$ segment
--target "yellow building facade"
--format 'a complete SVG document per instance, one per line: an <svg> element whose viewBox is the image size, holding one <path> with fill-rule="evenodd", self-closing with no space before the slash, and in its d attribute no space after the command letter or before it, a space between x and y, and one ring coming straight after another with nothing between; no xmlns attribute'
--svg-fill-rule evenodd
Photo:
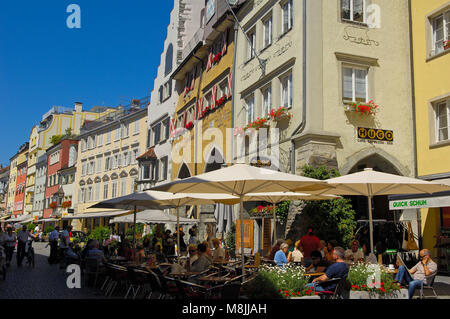
<svg viewBox="0 0 450 319"><path fill-rule="evenodd" d="M430 181L434 181L450 185L450 139L449 135L450 127L450 83L448 75L450 68L450 0L435 0L431 1L411 0L412 50L414 72L416 141L417 141L417 177ZM437 237L450 228L450 194L438 194L440 196L426 197L429 207L421 209L423 241L423 247L432 250L433 257L442 256L444 252L436 247ZM446 268L446 272L450 271L450 266L441 265L441 269Z"/></svg>

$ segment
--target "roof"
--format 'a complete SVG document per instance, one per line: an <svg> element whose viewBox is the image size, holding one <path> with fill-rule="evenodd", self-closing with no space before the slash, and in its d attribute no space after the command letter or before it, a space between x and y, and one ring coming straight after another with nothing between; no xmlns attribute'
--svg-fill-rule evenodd
<svg viewBox="0 0 450 319"><path fill-rule="evenodd" d="M157 157L155 153L154 148L155 147L153 147L149 149L143 154L138 157L137 156L137 160L155 159L157 158Z"/></svg>

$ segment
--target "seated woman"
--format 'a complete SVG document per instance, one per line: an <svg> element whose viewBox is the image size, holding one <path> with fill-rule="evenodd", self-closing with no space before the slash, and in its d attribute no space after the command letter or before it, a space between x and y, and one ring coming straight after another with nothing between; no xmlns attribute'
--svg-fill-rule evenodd
<svg viewBox="0 0 450 319"><path fill-rule="evenodd" d="M283 266L287 264L288 264L288 260L286 256L286 255L288 251L288 244L284 243L280 245L280 250L276 252L274 259L275 263L279 266Z"/></svg>
<svg viewBox="0 0 450 319"><path fill-rule="evenodd" d="M191 272L202 272L208 269L209 269L212 264L212 258L208 256L206 246L203 244L199 244L197 247L198 254L198 258L193 262L191 267L190 268Z"/></svg>
<svg viewBox="0 0 450 319"><path fill-rule="evenodd" d="M326 253L324 258L329 262L332 263L334 262L333 255L333 251L335 246L336 248L338 245L338 244L335 240L331 240L328 242L327 249L327 253Z"/></svg>
<svg viewBox="0 0 450 319"><path fill-rule="evenodd" d="M302 248L301 244L301 240L299 240L295 242L294 250L293 252L289 252L288 257L288 261L290 262L294 262L298 263L303 261L303 253L301 252Z"/></svg>
<svg viewBox="0 0 450 319"><path fill-rule="evenodd" d="M145 251L143 245L139 243L137 246L136 252L134 256L134 260L136 264L140 264L146 261L146 256Z"/></svg>
<svg viewBox="0 0 450 319"><path fill-rule="evenodd" d="M121 243L118 253L119 256L124 257L127 261L131 261L133 258L133 253L131 247L131 245L128 240L126 240Z"/></svg>
<svg viewBox="0 0 450 319"><path fill-rule="evenodd" d="M317 250L311 252L311 254L312 264L306 268L306 272L309 273L321 273L326 271L330 264L327 260L322 258L322 254Z"/></svg>

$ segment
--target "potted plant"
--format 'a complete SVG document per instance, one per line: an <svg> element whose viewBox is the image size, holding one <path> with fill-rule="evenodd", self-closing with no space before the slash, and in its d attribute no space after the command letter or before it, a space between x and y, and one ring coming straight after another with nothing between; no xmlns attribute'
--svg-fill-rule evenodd
<svg viewBox="0 0 450 319"><path fill-rule="evenodd" d="M50 208L52 209L56 209L57 207L57 203L55 200L53 203L52 201L49 205Z"/></svg>
<svg viewBox="0 0 450 319"><path fill-rule="evenodd" d="M350 285L350 299L408 299L408 294L406 289L402 289L394 280L393 276L389 273L385 267L375 264L359 263L354 265L350 268L347 280Z"/></svg>
<svg viewBox="0 0 450 319"><path fill-rule="evenodd" d="M443 42L444 48L445 50L450 49L450 40L445 41Z"/></svg>
<svg viewBox="0 0 450 319"><path fill-rule="evenodd" d="M187 123L185 127L188 131L189 130L194 127L194 125L192 121L188 123Z"/></svg>
<svg viewBox="0 0 450 319"><path fill-rule="evenodd" d="M348 104L347 109L349 111L351 111L357 113L371 115L376 115L376 112L379 106L375 104L373 100L372 100L367 103L357 102L352 102Z"/></svg>
<svg viewBox="0 0 450 319"><path fill-rule="evenodd" d="M288 111L286 107L282 106L277 109L273 109L268 113L268 117L274 121L280 121L285 119L289 119L293 117L293 115Z"/></svg>
<svg viewBox="0 0 450 319"><path fill-rule="evenodd" d="M265 206L260 205L250 210L249 212L252 217L265 218L272 218L273 216L274 205L273 207L272 205Z"/></svg>

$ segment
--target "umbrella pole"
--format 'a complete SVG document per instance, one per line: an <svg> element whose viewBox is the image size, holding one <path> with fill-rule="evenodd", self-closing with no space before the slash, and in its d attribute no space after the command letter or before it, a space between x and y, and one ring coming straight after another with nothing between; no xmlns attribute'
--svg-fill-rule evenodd
<svg viewBox="0 0 450 319"><path fill-rule="evenodd" d="M271 248L274 245L277 239L276 228L276 203L273 203L273 208L274 206L273 213L273 240L271 244Z"/></svg>
<svg viewBox="0 0 450 319"><path fill-rule="evenodd" d="M373 226L372 209L372 196L368 196L369 217L369 221L370 239L370 244L371 252L374 253L373 233Z"/></svg>
<svg viewBox="0 0 450 319"><path fill-rule="evenodd" d="M178 261L180 264L180 233L179 228L180 230L179 224L179 220L180 216L179 211L179 206L177 206L177 249Z"/></svg>
<svg viewBox="0 0 450 319"><path fill-rule="evenodd" d="M134 206L134 210L133 223L133 248L136 248L136 212L137 214L136 210L136 206Z"/></svg>
<svg viewBox="0 0 450 319"><path fill-rule="evenodd" d="M245 266L244 247L244 233L243 214L243 197L241 194L240 199L240 228L241 246L241 250L242 268L242 275L244 275L245 271Z"/></svg>

